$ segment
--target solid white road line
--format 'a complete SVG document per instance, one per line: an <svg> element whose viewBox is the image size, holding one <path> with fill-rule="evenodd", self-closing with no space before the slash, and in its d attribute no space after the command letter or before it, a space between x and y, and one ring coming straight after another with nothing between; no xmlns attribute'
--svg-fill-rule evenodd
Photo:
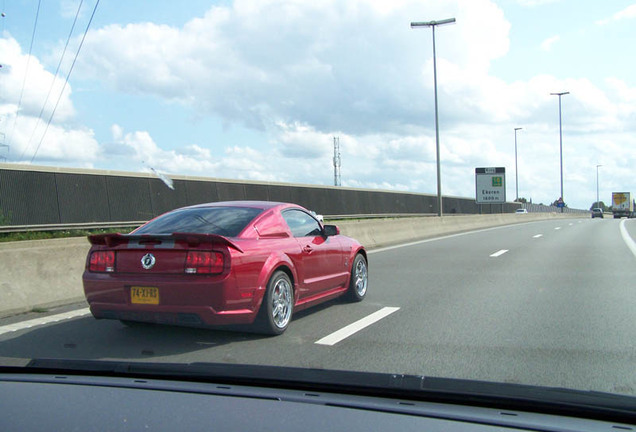
<svg viewBox="0 0 636 432"><path fill-rule="evenodd" d="M490 255L490 257L498 257L508 252L508 250L502 249Z"/></svg>
<svg viewBox="0 0 636 432"><path fill-rule="evenodd" d="M315 344L332 346L350 336L372 324L399 310L399 307L384 307L378 311L347 326L315 342Z"/></svg>
<svg viewBox="0 0 636 432"><path fill-rule="evenodd" d="M70 319L78 317L82 317L90 314L90 310L88 308L84 308L63 313L25 321L7 325L0 327L0 335L26 329L51 323Z"/></svg>
<svg viewBox="0 0 636 432"><path fill-rule="evenodd" d="M534 235L533 238L539 238L543 236L542 234L536 234L538 235Z"/></svg>
<svg viewBox="0 0 636 432"><path fill-rule="evenodd" d="M636 243L630 236L625 227L625 222L626 224L627 219L623 219L625 220L621 220L619 227L620 227L620 232L624 242L625 242L627 246L631 251L636 258Z"/></svg>

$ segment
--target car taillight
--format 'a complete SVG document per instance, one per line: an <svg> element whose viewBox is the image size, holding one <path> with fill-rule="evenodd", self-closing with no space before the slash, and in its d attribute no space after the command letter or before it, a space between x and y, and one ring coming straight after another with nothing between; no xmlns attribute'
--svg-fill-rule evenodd
<svg viewBox="0 0 636 432"><path fill-rule="evenodd" d="M94 272L115 272L115 251L95 251L91 253L89 265L89 271Z"/></svg>
<svg viewBox="0 0 636 432"><path fill-rule="evenodd" d="M186 258L185 273L192 274L218 274L223 272L224 262L223 254L218 252L204 251L188 251Z"/></svg>

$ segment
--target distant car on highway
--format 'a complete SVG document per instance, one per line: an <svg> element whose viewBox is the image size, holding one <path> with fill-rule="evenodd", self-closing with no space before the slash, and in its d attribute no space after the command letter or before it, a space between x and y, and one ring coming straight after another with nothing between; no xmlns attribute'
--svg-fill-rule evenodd
<svg viewBox="0 0 636 432"><path fill-rule="evenodd" d="M293 204L255 201L235 201L204 204L173 210L150 221L129 234L101 234L88 236L91 245L83 277L85 295L94 317L100 319L117 319L126 324L145 322L192 326L207 326L231 324L250 324L255 331L267 334L281 334L286 330L294 312L345 295L352 301L362 301L367 293L368 280L366 251L360 243L339 233L336 225L324 225L308 210Z"/></svg>
<svg viewBox="0 0 636 432"><path fill-rule="evenodd" d="M603 218L603 210L600 208L593 208L591 212L591 217L594 218L598 217Z"/></svg>
<svg viewBox="0 0 636 432"><path fill-rule="evenodd" d="M527 209L517 209L515 212L515 214L526 214L528 213Z"/></svg>

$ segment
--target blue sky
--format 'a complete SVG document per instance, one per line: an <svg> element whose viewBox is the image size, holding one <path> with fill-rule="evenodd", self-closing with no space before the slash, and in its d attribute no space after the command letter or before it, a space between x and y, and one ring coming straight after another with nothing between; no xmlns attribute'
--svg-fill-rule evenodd
<svg viewBox="0 0 636 432"><path fill-rule="evenodd" d="M596 198L596 167L599 163L601 200L608 202L611 190L636 190L634 133L636 128L636 61L630 50L636 42L636 1L515 0L401 0L299 1L285 0L100 2L69 82L45 136L44 128L96 1L85 0L57 81L41 122L37 122L80 1L42 1L30 61L27 57L38 3L34 0L1 0L3 11L0 57L0 130L10 148L0 150L9 163L62 166L134 171L156 170L169 174L319 184L332 184L332 136L340 136L343 186L436 192L431 31L409 28L409 22L456 17L458 23L437 29L442 179L443 194L474 197L474 167L506 166L508 200L514 199L514 127L524 127L519 133L519 195L546 204L559 196L558 101L550 92L570 91L563 99L564 192L569 206L587 209ZM24 96L16 117L20 92Z"/></svg>

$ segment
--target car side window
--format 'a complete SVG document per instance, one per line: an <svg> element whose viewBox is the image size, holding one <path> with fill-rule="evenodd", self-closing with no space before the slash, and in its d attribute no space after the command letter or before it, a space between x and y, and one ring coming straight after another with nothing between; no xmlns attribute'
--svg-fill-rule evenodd
<svg viewBox="0 0 636 432"><path fill-rule="evenodd" d="M322 230L318 222L308 214L302 211L293 209L282 212L282 215L290 229L294 237L304 237L321 235Z"/></svg>

